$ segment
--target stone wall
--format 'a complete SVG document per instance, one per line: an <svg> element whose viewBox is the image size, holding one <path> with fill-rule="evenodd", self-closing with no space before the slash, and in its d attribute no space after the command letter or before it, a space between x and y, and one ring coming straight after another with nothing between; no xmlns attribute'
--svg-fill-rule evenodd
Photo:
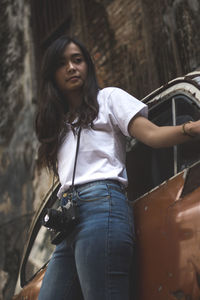
<svg viewBox="0 0 200 300"><path fill-rule="evenodd" d="M34 192L32 183L34 171L34 157L36 142L33 131L33 119L35 108L33 103L35 95L34 76L33 51L30 27L30 11L28 2L24 0L15 1L11 1L1 0L0 27L0 63L1 67L0 80L0 154L0 238L1 242L0 255L0 299L11 299L14 289L18 272L21 255L26 236L25 234L33 214L33 206Z"/></svg>
<svg viewBox="0 0 200 300"><path fill-rule="evenodd" d="M140 98L169 80L175 77L199 68L200 64L200 30L200 5L198 0L156 0L152 1L144 0L71 0L71 25L69 30L72 35L77 35L88 47L96 64L99 81L102 87L110 85L121 87ZM30 3L26 0L2 0L0 15L0 63L1 67L0 80L0 217L0 237L1 241L0 258L0 299L10 300L16 281L20 261L30 222L45 192L51 184L51 177L44 173L39 177L35 169L35 162L37 143L34 133L34 116L36 103L37 85L35 66L34 44L32 34Z"/></svg>

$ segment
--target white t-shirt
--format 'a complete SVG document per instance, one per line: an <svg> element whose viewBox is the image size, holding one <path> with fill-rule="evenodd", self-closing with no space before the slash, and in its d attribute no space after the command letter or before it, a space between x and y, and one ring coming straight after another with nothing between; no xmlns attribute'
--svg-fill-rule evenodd
<svg viewBox="0 0 200 300"><path fill-rule="evenodd" d="M93 121L95 127L86 129L84 127L81 131L80 142L75 177L75 184L83 184L91 181L107 179L114 179L127 186L127 177L125 165L126 145L126 136L129 136L128 129L128 125L131 119L138 113L144 116L147 116L147 106L143 103L121 89L113 87L101 89L98 94L99 112L98 117ZM77 136L70 130L67 134L65 139L58 153L58 171L61 187L58 193L58 197L61 197L63 192L69 188L72 182L72 178L77 140Z"/></svg>

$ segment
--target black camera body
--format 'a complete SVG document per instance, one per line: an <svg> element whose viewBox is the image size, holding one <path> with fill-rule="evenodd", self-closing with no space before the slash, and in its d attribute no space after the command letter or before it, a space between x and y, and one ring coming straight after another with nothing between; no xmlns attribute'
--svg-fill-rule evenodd
<svg viewBox="0 0 200 300"><path fill-rule="evenodd" d="M78 207L77 206L74 202L70 201L65 205L64 206L60 206L57 210L48 208L44 217L42 221L42 224L46 227L51 230L51 243L56 245L60 243L64 238L72 232L76 224L78 223L79 219Z"/></svg>

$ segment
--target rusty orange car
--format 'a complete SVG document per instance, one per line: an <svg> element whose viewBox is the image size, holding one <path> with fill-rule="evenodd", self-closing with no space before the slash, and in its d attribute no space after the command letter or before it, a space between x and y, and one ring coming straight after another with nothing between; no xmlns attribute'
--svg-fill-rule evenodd
<svg viewBox="0 0 200 300"><path fill-rule="evenodd" d="M137 252L135 258L135 266L131 280L133 289L131 299L144 300L159 300L200 299L200 139L192 139L187 143L169 148L153 149L133 139L128 139L127 144L127 170L129 179L128 196L132 204L135 219ZM192 120L200 120L200 72L197 71L171 81L142 99L149 106L149 119L159 125L177 125ZM54 248L50 241L49 232L40 224L46 207L53 207L56 203L56 196L60 183L55 183L53 190L51 189L43 200L31 226L29 236L22 260L19 274L21 289L16 288L16 294L13 299L18 300L26 299L31 300L37 300L45 270ZM134 277L135 269L140 276Z"/></svg>

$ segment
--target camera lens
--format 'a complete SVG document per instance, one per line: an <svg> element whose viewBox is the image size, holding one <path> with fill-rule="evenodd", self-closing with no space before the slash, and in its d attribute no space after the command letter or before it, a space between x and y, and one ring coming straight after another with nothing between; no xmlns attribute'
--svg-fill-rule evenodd
<svg viewBox="0 0 200 300"><path fill-rule="evenodd" d="M47 209L46 215L44 217L42 222L44 226L58 231L62 230L63 225L63 221L62 212L54 209Z"/></svg>
<svg viewBox="0 0 200 300"><path fill-rule="evenodd" d="M44 222L47 223L49 219L49 215L47 213L44 218Z"/></svg>

